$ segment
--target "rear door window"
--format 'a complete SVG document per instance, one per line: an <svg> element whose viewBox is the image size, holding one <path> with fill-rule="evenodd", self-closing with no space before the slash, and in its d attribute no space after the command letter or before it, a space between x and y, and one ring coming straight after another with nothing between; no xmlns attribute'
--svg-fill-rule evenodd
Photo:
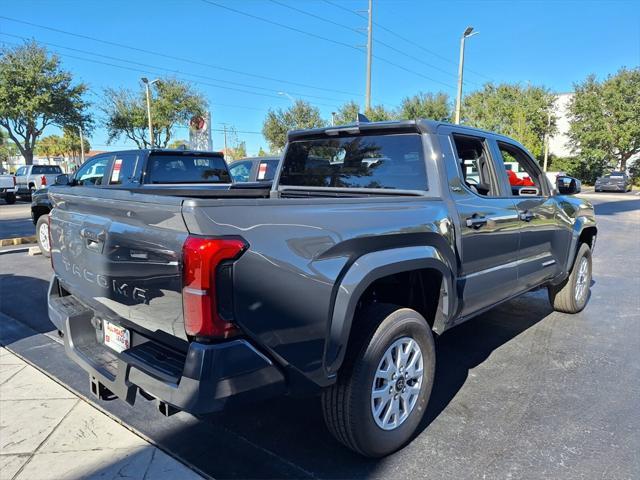
<svg viewBox="0 0 640 480"><path fill-rule="evenodd" d="M21 167L19 168L18 168L15 174L15 176L22 176L26 175L27 167Z"/></svg>
<svg viewBox="0 0 640 480"><path fill-rule="evenodd" d="M139 159L139 155L135 153L120 154L116 153L111 165L110 172L108 179L108 185L128 185L132 183L136 183L134 176L137 165Z"/></svg>
<svg viewBox="0 0 640 480"><path fill-rule="evenodd" d="M426 170L422 148L422 142L419 134L396 134L394 135L364 135L304 140L292 142L287 149L279 184L283 186L373 189L427 190Z"/></svg>
<svg viewBox="0 0 640 480"><path fill-rule="evenodd" d="M55 174L61 174L62 172L60 167L58 166L44 165L36 165L38 166L33 166L32 170L32 174L44 175Z"/></svg>
<svg viewBox="0 0 640 480"><path fill-rule="evenodd" d="M250 182L250 175L253 164L253 161L241 161L239 162L235 162L229 166L229 170L234 182Z"/></svg>
<svg viewBox="0 0 640 480"><path fill-rule="evenodd" d="M156 154L150 156L148 160L145 183L160 184L203 183L231 183L231 179L227 165L223 158L219 156L171 155L160 155Z"/></svg>

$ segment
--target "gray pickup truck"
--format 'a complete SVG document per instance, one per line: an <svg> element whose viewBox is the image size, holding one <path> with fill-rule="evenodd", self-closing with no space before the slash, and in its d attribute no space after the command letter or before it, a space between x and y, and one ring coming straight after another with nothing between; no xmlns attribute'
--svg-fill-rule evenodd
<svg viewBox="0 0 640 480"><path fill-rule="evenodd" d="M495 306L535 288L547 288L554 309L568 313L581 312L590 297L591 255L597 237L594 210L587 201L569 195L579 190L579 182L564 176L552 187L531 155L514 140L488 132L429 120L357 124L291 132L273 184L221 189L165 188L161 182L149 190L135 186L93 189L81 185L52 187L51 242L54 271L48 297L50 318L64 336L67 354L89 373L92 392L102 398L117 396L132 404L138 396L154 401L165 415L180 410L202 415L238 403L282 395L321 395L326 425L341 443L365 456L383 456L400 448L412 438L425 411L434 382L436 335Z"/></svg>

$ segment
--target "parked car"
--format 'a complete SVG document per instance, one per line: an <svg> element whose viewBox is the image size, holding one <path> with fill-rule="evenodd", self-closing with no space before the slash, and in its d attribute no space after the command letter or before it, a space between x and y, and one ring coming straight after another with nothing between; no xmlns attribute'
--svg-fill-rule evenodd
<svg viewBox="0 0 640 480"><path fill-rule="evenodd" d="M15 203L16 199L16 181L15 176L11 175L0 175L0 198L5 200L6 204L11 204Z"/></svg>
<svg viewBox="0 0 640 480"><path fill-rule="evenodd" d="M609 174L598 177L595 183L595 191L598 192L606 191L621 192L628 192L632 190L632 180L626 173L613 171Z"/></svg>
<svg viewBox="0 0 640 480"><path fill-rule="evenodd" d="M274 177L280 161L280 157L252 157L250 158L245 158L234 161L229 164L229 170L234 182L242 183L245 182L259 182L272 181Z"/></svg>
<svg viewBox="0 0 640 480"><path fill-rule="evenodd" d="M284 395L320 395L327 427L339 441L360 454L376 458L393 452L411 440L422 419L433 387L436 358L434 336L518 295L544 287L555 310L574 314L587 306L591 282L591 258L597 231L593 207L588 201L573 196L578 184L565 176L554 188L533 157L518 143L506 137L467 127L430 121L375 122L290 132L281 167L271 186L221 190L173 189L54 187L50 189L52 261L55 272L49 289L48 308L51 320L63 333L67 354L89 374L92 393L102 398L117 396L133 405L137 397L154 400L165 415L181 410L200 415L242 402ZM534 185L510 186L504 162L506 155L521 165ZM476 176L465 177L470 166Z"/></svg>
<svg viewBox="0 0 640 480"><path fill-rule="evenodd" d="M34 191L54 183L57 176L63 173L60 167L56 165L28 165L18 168L15 175L16 179L17 193L18 196L31 195Z"/></svg>
<svg viewBox="0 0 640 480"><path fill-rule="evenodd" d="M93 156L84 163L74 175L63 175L54 182L71 185L114 188L148 187L159 183L180 185L197 183L207 187L217 184L223 188L228 188L231 180L221 153L196 152L184 150L170 150L142 150L111 152ZM31 216L36 228L36 236L40 250L46 257L50 255L48 216L52 208L48 187L32 192Z"/></svg>
<svg viewBox="0 0 640 480"><path fill-rule="evenodd" d="M48 194L49 188L42 188L32 193L31 198L31 217L33 222L36 227L36 239L41 252L44 256L49 257L50 255L49 232L49 214L52 207Z"/></svg>

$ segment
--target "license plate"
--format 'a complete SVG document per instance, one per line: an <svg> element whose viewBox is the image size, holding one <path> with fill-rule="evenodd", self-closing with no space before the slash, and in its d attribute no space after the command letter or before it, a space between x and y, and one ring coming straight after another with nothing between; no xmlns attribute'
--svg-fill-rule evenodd
<svg viewBox="0 0 640 480"><path fill-rule="evenodd" d="M114 324L105 320L104 323L104 344L119 353L130 348L130 333L127 329Z"/></svg>

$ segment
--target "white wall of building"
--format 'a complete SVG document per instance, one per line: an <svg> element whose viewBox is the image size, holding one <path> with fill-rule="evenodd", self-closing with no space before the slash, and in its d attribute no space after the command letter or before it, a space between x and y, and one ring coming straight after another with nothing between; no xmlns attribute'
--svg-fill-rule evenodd
<svg viewBox="0 0 640 480"><path fill-rule="evenodd" d="M559 157L567 157L572 155L571 149L569 145L569 125L570 127L568 106L573 94L571 93L558 94L554 105L555 113L557 117L557 133L549 138L549 150L550 154Z"/></svg>

